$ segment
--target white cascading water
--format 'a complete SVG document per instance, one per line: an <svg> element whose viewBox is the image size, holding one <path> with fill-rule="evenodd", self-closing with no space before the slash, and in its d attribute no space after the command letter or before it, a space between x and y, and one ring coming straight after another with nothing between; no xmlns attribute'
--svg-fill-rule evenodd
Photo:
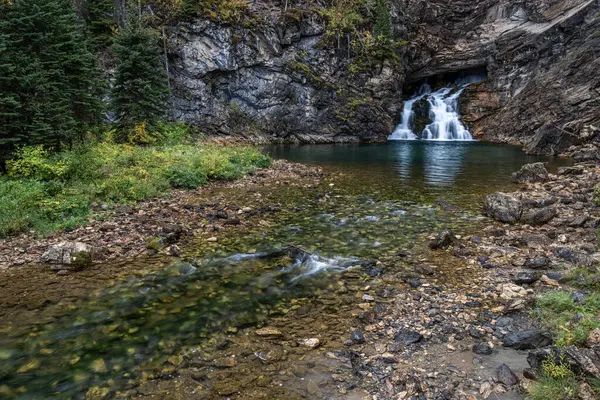
<svg viewBox="0 0 600 400"><path fill-rule="evenodd" d="M422 133L422 138L426 140L473 140L472 136L462 123L458 111L458 98L464 89L464 85L462 88L453 92L454 88L444 88L430 94L428 100L430 107L430 118L434 121L425 127Z"/></svg>
<svg viewBox="0 0 600 400"><path fill-rule="evenodd" d="M455 82L455 86L443 88L431 93L430 85L425 84L420 88L418 94L405 102L400 123L388 138L388 140L413 140L417 139L447 141L451 140L466 141L474 140L471 134L465 127L460 120L460 116L458 112L458 101L461 94L467 86L485 79L480 76L475 75L467 77ZM415 115L413 109L414 104L426 96L430 108L429 117L432 122L426 126L420 134L415 133L412 128Z"/></svg>
<svg viewBox="0 0 600 400"><path fill-rule="evenodd" d="M432 92L431 91L430 85L424 84L419 90L418 94L405 102L404 105L400 124L395 129L388 140L414 140L419 138L413 131L411 128L411 124L414 117L413 104Z"/></svg>

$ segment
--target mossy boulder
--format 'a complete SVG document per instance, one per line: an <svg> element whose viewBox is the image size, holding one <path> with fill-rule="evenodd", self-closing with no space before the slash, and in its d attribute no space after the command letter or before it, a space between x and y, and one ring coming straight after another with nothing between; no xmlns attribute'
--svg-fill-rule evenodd
<svg viewBox="0 0 600 400"><path fill-rule="evenodd" d="M48 247L42 256L42 262L50 265L51 269L56 271L63 270L70 270L75 271L83 269L91 264L93 260L93 248L87 244L79 242L62 242Z"/></svg>

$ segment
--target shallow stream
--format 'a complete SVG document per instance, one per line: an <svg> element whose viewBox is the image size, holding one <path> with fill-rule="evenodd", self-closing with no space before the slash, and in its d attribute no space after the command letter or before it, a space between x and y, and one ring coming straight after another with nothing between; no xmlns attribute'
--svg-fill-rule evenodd
<svg viewBox="0 0 600 400"><path fill-rule="evenodd" d="M235 187L210 194L231 202L269 208L273 211L252 227L234 230L216 243L199 242L180 260L142 258L136 261L136 268L145 271L74 299L65 300L58 312L49 311L44 321L21 321L18 328L6 330L0 340L0 397L24 399L126 397L151 395L160 389L136 390L144 380L176 377L175 359L190 349L202 349L210 360L225 350L214 343L242 341L254 329L264 325L303 326L303 335L314 325L331 339L329 346L342 346L337 337L346 325L348 306L362 301L351 288L361 288L361 282L382 272L400 272L406 267L400 259L408 253L437 263L446 272L445 281L464 281L452 263L445 264L442 256L430 254L427 248L428 237L447 226L460 235L470 235L488 223L478 212L485 192L515 189L509 174L527 162L548 161L550 170L570 161L524 155L519 148L479 143L442 143L402 142L383 145L277 146L266 149L273 157L322 166L330 178L301 190L291 187L252 188L252 193ZM198 398L246 398L236 379L229 384L233 388L216 390L215 376L208 374L201 385L190 393L206 393ZM296 382L261 388L268 398L295 398L311 392L303 377ZM266 373L251 365L262 357L259 347L246 355L247 375L257 381ZM327 328L323 309L340 320ZM300 313L302 307L321 311Z"/></svg>

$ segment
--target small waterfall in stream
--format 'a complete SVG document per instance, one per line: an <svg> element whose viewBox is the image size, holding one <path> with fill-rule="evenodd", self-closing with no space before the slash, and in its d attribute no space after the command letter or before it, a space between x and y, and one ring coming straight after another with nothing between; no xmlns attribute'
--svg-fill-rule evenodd
<svg viewBox="0 0 600 400"><path fill-rule="evenodd" d="M413 140L417 139L447 141L451 140L464 141L470 141L474 138L461 121L458 109L458 101L461 94L468 85L484 80L479 76L469 76L455 82L453 86L440 89L432 92L431 87L426 84L422 85L416 95L405 101L400 123L387 140ZM415 103L425 98L429 107L429 124L425 126L422 132L415 132L415 121L417 117L414 110Z"/></svg>

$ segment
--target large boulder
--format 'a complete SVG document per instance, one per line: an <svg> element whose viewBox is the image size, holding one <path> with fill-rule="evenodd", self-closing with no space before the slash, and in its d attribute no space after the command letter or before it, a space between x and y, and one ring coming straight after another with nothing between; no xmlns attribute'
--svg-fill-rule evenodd
<svg viewBox="0 0 600 400"><path fill-rule="evenodd" d="M492 194L486 196L484 203L483 211L484 215L488 216L502 222L510 223L512 224L517 222L521 217L523 210L523 206L521 201L515 197L505 193L500 192Z"/></svg>
<svg viewBox="0 0 600 400"><path fill-rule="evenodd" d="M538 330L533 330L529 331L520 331L509 334L504 340L504 346L520 350L534 349L547 346L552 344L552 338L548 333Z"/></svg>
<svg viewBox="0 0 600 400"><path fill-rule="evenodd" d="M61 243L50 245L43 254L41 258L42 262L50 265L52 270L80 270L91 264L93 256L93 251L92 247L84 243L78 242L61 242Z"/></svg>
<svg viewBox="0 0 600 400"><path fill-rule="evenodd" d="M528 211L522 218L522 222L526 223L533 226L537 226L542 225L552 220L556 216L558 212L556 206L551 206L540 209L533 209Z"/></svg>
<svg viewBox="0 0 600 400"><path fill-rule="evenodd" d="M512 174L512 181L519 183L527 183L544 182L548 180L549 178L548 172L541 161L536 163L527 164L522 167L519 171Z"/></svg>

